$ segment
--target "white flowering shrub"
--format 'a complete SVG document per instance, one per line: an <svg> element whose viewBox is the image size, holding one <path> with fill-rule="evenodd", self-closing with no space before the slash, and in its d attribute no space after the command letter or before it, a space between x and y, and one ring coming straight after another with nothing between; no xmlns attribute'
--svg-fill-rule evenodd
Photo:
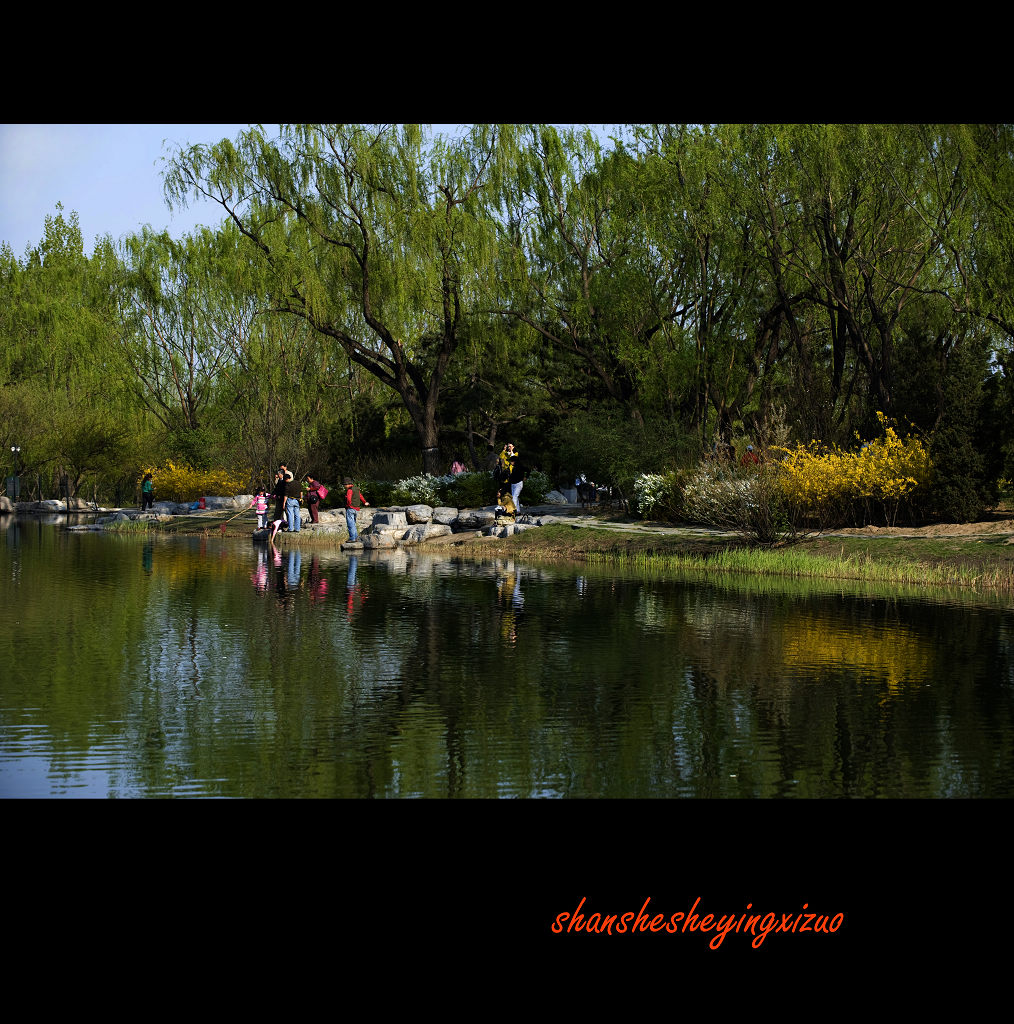
<svg viewBox="0 0 1014 1024"><path fill-rule="evenodd" d="M634 497L636 510L643 518L656 515L661 503L665 487L665 477L661 474L641 474L634 480Z"/></svg>
<svg viewBox="0 0 1014 1024"><path fill-rule="evenodd" d="M634 481L634 499L636 512L643 517L670 522L677 522L687 517L683 507L683 486L687 476L686 471L676 470L658 474L640 474Z"/></svg>
<svg viewBox="0 0 1014 1024"><path fill-rule="evenodd" d="M716 528L736 530L764 541L772 541L789 528L783 500L773 474L764 470L741 470L707 462L701 464L686 479L683 489L683 508L686 519Z"/></svg>
<svg viewBox="0 0 1014 1024"><path fill-rule="evenodd" d="M422 474L400 480L392 484L373 482L371 486L385 504L403 505L422 504L433 506L446 505L452 507L479 507L493 504L496 496L496 482L491 473L481 471L464 473L456 475L433 476ZM551 480L543 471L533 471L526 478L521 498L523 505L541 504L551 489Z"/></svg>
<svg viewBox="0 0 1014 1024"><path fill-rule="evenodd" d="M392 495L392 503L408 505L415 504L423 504L432 506L440 504L440 490L450 485L456 479L451 475L437 477L426 474L422 474L401 480L394 484Z"/></svg>

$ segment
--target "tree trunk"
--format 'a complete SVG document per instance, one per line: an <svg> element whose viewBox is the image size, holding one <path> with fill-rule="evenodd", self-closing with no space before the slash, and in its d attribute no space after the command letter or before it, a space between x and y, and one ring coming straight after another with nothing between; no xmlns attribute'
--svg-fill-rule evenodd
<svg viewBox="0 0 1014 1024"><path fill-rule="evenodd" d="M440 464L439 433L435 414L431 409L424 407L420 410L419 418L414 421L420 441L422 456L423 473L434 476L443 475L443 469Z"/></svg>

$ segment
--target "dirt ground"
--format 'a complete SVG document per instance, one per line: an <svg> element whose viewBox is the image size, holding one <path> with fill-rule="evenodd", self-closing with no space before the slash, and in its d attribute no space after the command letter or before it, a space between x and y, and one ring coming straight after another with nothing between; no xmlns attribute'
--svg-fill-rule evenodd
<svg viewBox="0 0 1014 1024"><path fill-rule="evenodd" d="M923 527L889 527L867 526L862 528L840 529L828 532L836 535L917 537L936 538L940 537L991 538L1007 537L1006 543L1014 544L1014 516L1010 513L1000 513L980 522L961 524L935 524Z"/></svg>

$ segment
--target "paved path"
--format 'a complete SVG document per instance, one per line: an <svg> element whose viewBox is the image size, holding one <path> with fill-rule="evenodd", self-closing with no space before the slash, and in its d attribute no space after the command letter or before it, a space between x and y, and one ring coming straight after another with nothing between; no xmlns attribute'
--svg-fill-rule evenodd
<svg viewBox="0 0 1014 1024"><path fill-rule="evenodd" d="M597 511L578 505L543 505L527 507L523 505L521 511L521 523L528 517L545 525L557 523L630 533L690 536L717 536L729 532L715 529L675 525L659 522L643 520L616 512Z"/></svg>

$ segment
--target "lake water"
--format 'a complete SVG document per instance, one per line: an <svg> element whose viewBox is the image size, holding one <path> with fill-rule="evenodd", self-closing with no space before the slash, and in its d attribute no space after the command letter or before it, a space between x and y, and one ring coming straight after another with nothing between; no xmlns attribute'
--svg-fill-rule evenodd
<svg viewBox="0 0 1014 1024"><path fill-rule="evenodd" d="M888 596L750 581L684 582L594 567L546 567L412 551L352 556L336 550L274 550L239 539L146 537L69 532L56 525L7 517L0 524L0 797L677 798L1008 798L1014 795L1014 612L1008 603L970 597Z"/></svg>

